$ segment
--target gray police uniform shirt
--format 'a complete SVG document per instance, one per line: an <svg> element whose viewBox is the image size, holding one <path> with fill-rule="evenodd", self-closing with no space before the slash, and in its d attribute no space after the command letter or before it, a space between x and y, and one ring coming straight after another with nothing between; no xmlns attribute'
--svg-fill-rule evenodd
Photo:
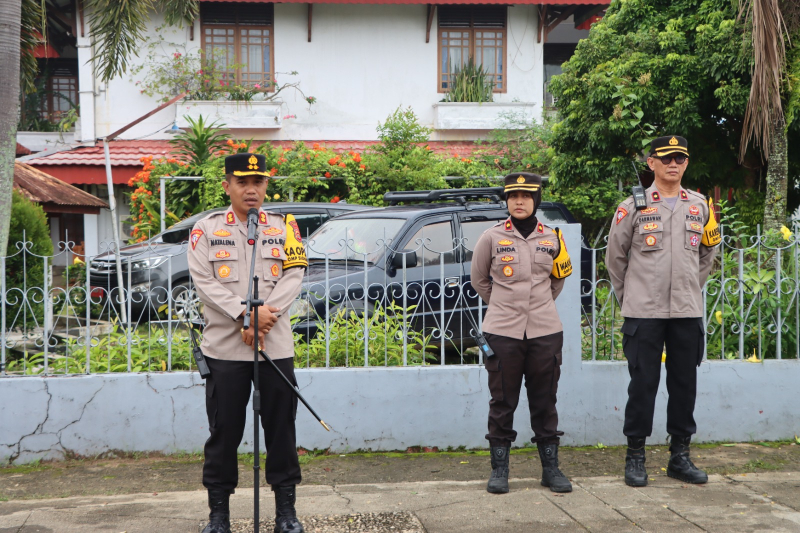
<svg viewBox="0 0 800 533"><path fill-rule="evenodd" d="M654 184L646 190L647 207L639 211L635 210L632 196L620 204L611 225L606 256L606 263L613 288L622 306L622 316L633 318L695 318L703 316L702 289L712 268L717 246L707 246L703 243L704 227L709 221L711 212L704 196L694 191L681 189L673 210L669 207Z"/></svg>

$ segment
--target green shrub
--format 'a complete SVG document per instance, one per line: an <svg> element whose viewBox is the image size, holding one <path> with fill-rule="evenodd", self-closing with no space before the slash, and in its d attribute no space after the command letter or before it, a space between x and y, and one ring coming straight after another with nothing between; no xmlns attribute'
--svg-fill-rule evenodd
<svg viewBox="0 0 800 533"><path fill-rule="evenodd" d="M12 195L11 219L9 233L8 248L4 275L6 279L7 301L6 314L8 327L26 329L43 324L45 295L39 290L31 289L43 287L44 281L44 263L40 256L53 256L53 248L46 216L42 207L30 201L15 189Z"/></svg>

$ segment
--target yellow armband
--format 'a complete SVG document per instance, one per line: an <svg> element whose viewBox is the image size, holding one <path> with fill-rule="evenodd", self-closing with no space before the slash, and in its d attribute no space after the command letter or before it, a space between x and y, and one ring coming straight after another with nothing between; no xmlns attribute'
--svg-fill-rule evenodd
<svg viewBox="0 0 800 533"><path fill-rule="evenodd" d="M571 275L573 269L569 255L560 229L555 229L559 242L559 252L554 261L551 275L558 279L562 279Z"/></svg>
<svg viewBox="0 0 800 533"><path fill-rule="evenodd" d="M283 270L298 266L307 267L308 263L300 232L296 221L293 215L288 214L285 216L286 228L287 228L284 249L287 258L283 263Z"/></svg>
<svg viewBox="0 0 800 533"><path fill-rule="evenodd" d="M720 229L716 220L712 200L708 199L709 213L709 219L704 228L702 240L702 244L708 247L715 246L720 243L721 239Z"/></svg>

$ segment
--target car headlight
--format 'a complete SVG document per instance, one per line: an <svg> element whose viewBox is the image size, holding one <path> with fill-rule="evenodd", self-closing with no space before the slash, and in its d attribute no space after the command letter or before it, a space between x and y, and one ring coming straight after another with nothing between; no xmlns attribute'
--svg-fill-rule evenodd
<svg viewBox="0 0 800 533"><path fill-rule="evenodd" d="M168 257L164 256L160 256L141 260L138 260L130 262L130 270L132 271L149 270L157 267L167 261Z"/></svg>
<svg viewBox="0 0 800 533"><path fill-rule="evenodd" d="M312 318L315 314L314 308L310 301L305 297L301 296L292 303L289 312L290 318L296 318L307 319Z"/></svg>

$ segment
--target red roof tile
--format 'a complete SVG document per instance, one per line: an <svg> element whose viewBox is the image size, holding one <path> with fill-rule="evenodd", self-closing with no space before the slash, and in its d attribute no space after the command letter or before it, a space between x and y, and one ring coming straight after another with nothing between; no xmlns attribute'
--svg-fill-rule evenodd
<svg viewBox="0 0 800 533"><path fill-rule="evenodd" d="M141 166L141 157L148 156L160 157L169 154L172 148L168 141L160 140L121 140L109 142L110 157L112 166ZM94 146L86 146L67 151L56 152L49 156L28 160L27 163L36 167L54 165L60 166L69 165L104 166L105 162L102 142ZM477 149L477 145L471 141L432 141L428 143L435 153L462 157L471 154ZM305 141L309 147L316 143L338 152L349 151L363 152L378 143L377 141ZM294 141L268 141L275 145L287 149L294 145ZM262 144L257 140L254 144Z"/></svg>
<svg viewBox="0 0 800 533"><path fill-rule="evenodd" d="M24 146L18 143L16 143L16 152L15 154L17 157L31 154L30 150Z"/></svg>

